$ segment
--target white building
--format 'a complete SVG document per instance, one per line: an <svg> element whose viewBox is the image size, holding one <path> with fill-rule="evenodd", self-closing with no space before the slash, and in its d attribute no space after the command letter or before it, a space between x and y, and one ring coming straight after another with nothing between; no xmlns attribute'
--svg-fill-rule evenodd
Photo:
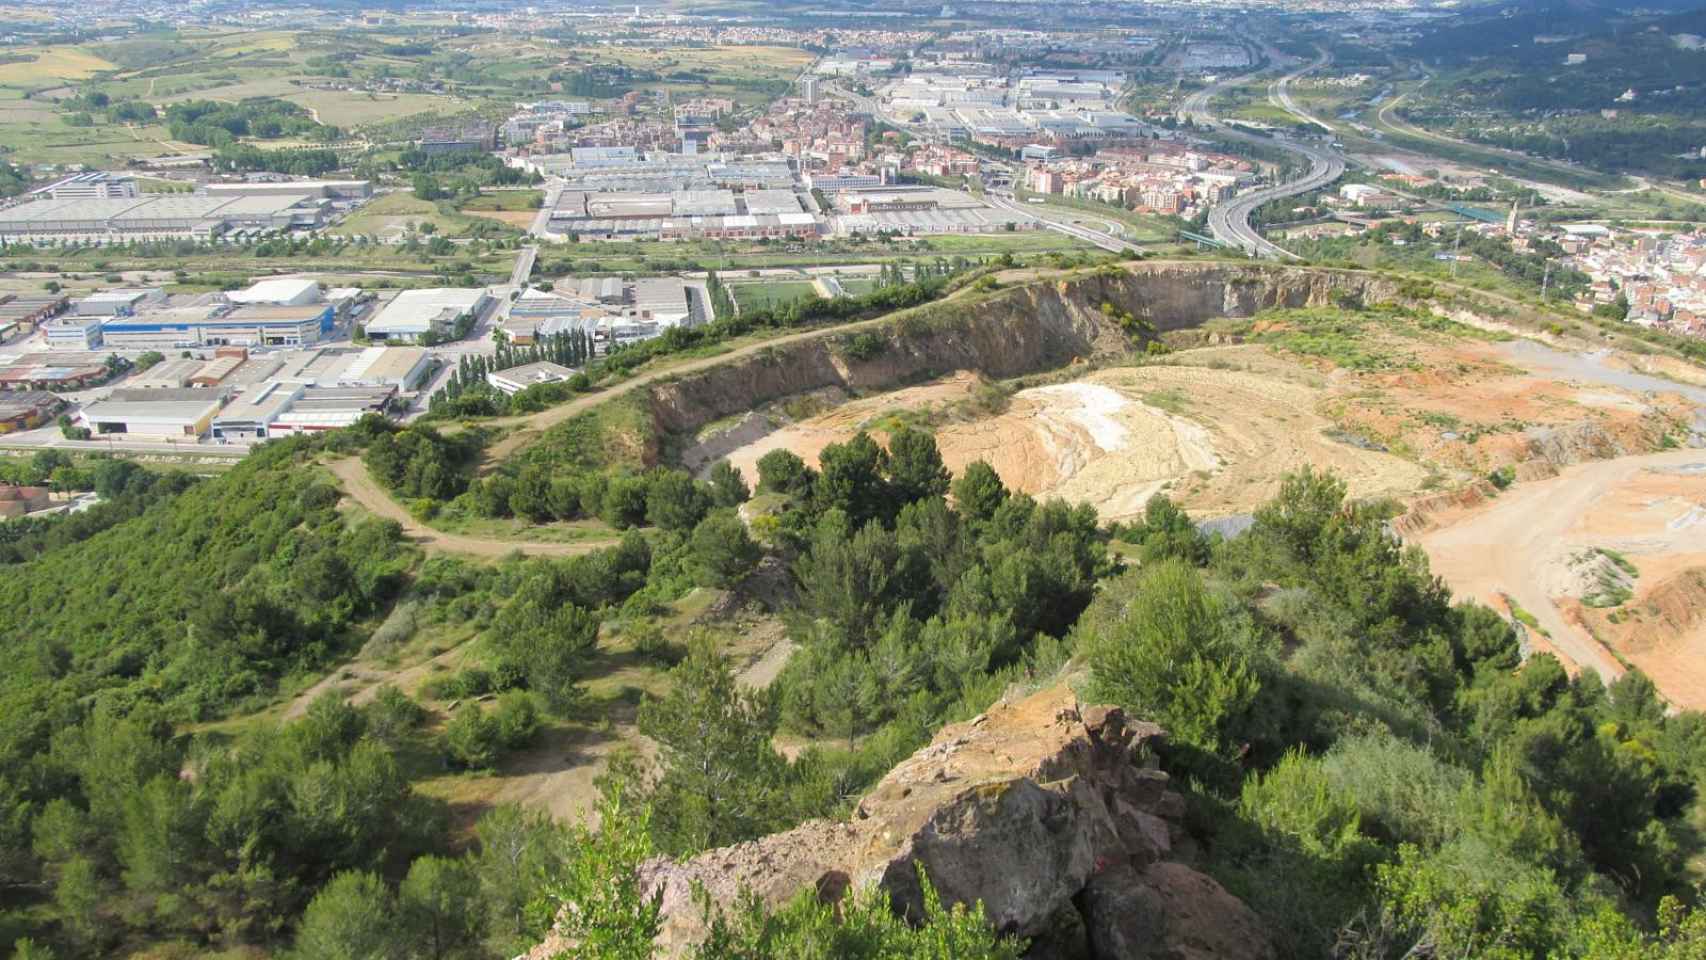
<svg viewBox="0 0 1706 960"><path fill-rule="evenodd" d="M253 440L336 429L349 426L368 414L383 414L396 392L394 387L373 386L327 387L286 380L271 380L258 385L211 420L210 428L214 437L223 440Z"/></svg>
<svg viewBox="0 0 1706 960"><path fill-rule="evenodd" d="M405 391L413 391L425 379L432 366L432 356L427 350L416 347L370 347L357 352L336 379L337 384L344 386L393 386Z"/></svg>
<svg viewBox="0 0 1706 960"><path fill-rule="evenodd" d="M1339 191L1341 196L1359 205L1363 203L1369 198L1383 192L1377 187L1366 184L1346 184Z"/></svg>
<svg viewBox="0 0 1706 960"><path fill-rule="evenodd" d="M402 291L383 308L365 327L367 336L374 340L390 342L415 343L427 342L443 337L452 332L459 317L476 317L490 304L491 298L486 289L434 288Z"/></svg>
<svg viewBox="0 0 1706 960"><path fill-rule="evenodd" d="M633 292L634 306L641 319L649 318L665 328L689 322L692 314L684 281L679 277L649 277L637 279L634 283Z"/></svg>
<svg viewBox="0 0 1706 960"><path fill-rule="evenodd" d="M577 371L551 361L539 361L488 373L485 378L495 388L508 395L512 395L530 386L567 380Z"/></svg>
<svg viewBox="0 0 1706 960"><path fill-rule="evenodd" d="M50 321L41 327L49 349L60 350L93 350L103 345L101 317L67 315Z"/></svg>
<svg viewBox="0 0 1706 960"><path fill-rule="evenodd" d="M123 435L147 439L195 439L207 433L215 416L225 404L225 391L201 389L151 389L147 390L115 390L107 398L86 406L78 416L79 421L98 435Z"/></svg>
<svg viewBox="0 0 1706 960"><path fill-rule="evenodd" d="M70 313L79 316L92 316L111 317L132 315L146 305L165 302L166 296L161 288L136 288L132 289L115 289L96 292L73 302Z"/></svg>
<svg viewBox="0 0 1706 960"><path fill-rule="evenodd" d="M259 281L244 290L227 292L224 298L233 303L251 305L295 306L319 303L324 299L317 282L311 279L289 278L273 278Z"/></svg>
<svg viewBox="0 0 1706 960"><path fill-rule="evenodd" d="M95 199L121 199L136 198L139 194L135 179L128 175L103 172L86 172L72 175L47 186L31 191L31 196L54 200Z"/></svg>

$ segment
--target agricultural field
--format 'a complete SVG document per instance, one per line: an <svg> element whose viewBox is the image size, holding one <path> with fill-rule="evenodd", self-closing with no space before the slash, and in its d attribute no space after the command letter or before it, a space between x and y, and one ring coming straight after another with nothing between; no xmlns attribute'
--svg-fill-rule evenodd
<svg viewBox="0 0 1706 960"><path fill-rule="evenodd" d="M27 85L40 86L45 81L79 81L89 79L116 66L85 47L53 46L37 48L24 48L8 52L5 63L0 64L0 85L18 87Z"/></svg>
<svg viewBox="0 0 1706 960"><path fill-rule="evenodd" d="M15 160L24 162L110 164L133 157L204 151L205 147L171 142L162 125L110 122L101 109L88 109L73 98L85 93L99 93L114 102L138 100L161 107L187 100L237 101L270 96L300 105L318 122L348 130L389 123L414 115L455 115L487 105L489 100L446 92L371 91L360 89L360 77L388 74L411 65L410 59L383 56L386 42L376 37L302 31L233 32L188 30L80 47L19 48L13 62L0 64L0 141ZM275 148L305 145L298 141L260 141L256 145Z"/></svg>

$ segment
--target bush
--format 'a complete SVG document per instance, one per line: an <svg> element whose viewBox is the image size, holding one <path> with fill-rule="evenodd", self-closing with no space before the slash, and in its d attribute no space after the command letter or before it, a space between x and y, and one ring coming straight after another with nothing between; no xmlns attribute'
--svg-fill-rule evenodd
<svg viewBox="0 0 1706 960"><path fill-rule="evenodd" d="M695 582L702 586L724 588L735 586L750 573L761 555L761 550L751 538L744 523L734 511L725 509L712 512L693 531L689 544L689 563Z"/></svg>
<svg viewBox="0 0 1706 960"><path fill-rule="evenodd" d="M496 719L485 714L476 703L464 703L455 710L445 728L444 743L446 753L451 763L466 769L487 769L497 760L503 741L503 731Z"/></svg>
<svg viewBox="0 0 1706 960"><path fill-rule="evenodd" d="M1136 715L1158 721L1178 741L1217 753L1227 746L1227 735L1253 703L1260 685L1254 666L1255 636L1250 620L1212 593L1196 570L1176 560L1167 560L1132 574L1136 581L1120 622L1088 631L1079 640L1091 663L1093 696L1128 708Z"/></svg>

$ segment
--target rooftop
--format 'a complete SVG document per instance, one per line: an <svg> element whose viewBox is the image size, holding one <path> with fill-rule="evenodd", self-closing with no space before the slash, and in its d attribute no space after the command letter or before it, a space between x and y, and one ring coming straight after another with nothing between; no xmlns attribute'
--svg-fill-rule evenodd
<svg viewBox="0 0 1706 960"><path fill-rule="evenodd" d="M391 333L424 333L434 324L459 314L474 310L488 296L485 288L432 288L404 290L389 302L367 326L368 332Z"/></svg>
<svg viewBox="0 0 1706 960"><path fill-rule="evenodd" d="M311 279L293 278L273 278L260 281L241 291L234 291L226 294L227 299L235 303L253 304L286 303L294 301L312 289L317 300L319 294L317 282Z"/></svg>
<svg viewBox="0 0 1706 960"><path fill-rule="evenodd" d="M224 391L203 389L164 389L142 390L114 390L108 398L88 405L83 409L83 416L86 421L109 420L182 420L195 421L218 409L224 401L226 395Z"/></svg>

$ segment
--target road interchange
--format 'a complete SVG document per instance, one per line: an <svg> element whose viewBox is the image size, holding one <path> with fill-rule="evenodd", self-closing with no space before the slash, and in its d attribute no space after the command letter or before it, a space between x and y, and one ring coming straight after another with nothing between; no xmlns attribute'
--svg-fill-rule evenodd
<svg viewBox="0 0 1706 960"><path fill-rule="evenodd" d="M1217 125L1223 136L1247 142L1272 146L1301 156L1309 162L1309 171L1300 178L1246 192L1213 207L1209 214L1209 231L1215 240L1254 255L1286 259L1299 258L1263 237L1250 223L1250 217L1257 208L1274 200L1311 192L1332 183L1344 174L1346 163L1344 156L1333 146L1258 136L1220 123L1208 111L1208 104L1213 97L1231 86L1245 82L1271 68L1224 79L1191 95L1182 105L1181 114L1196 124L1206 126ZM1290 96L1289 87L1294 80L1325 65L1329 58L1324 55L1270 84L1269 98L1273 103L1304 122L1326 129L1326 123L1297 107ZM1269 50L1270 62L1276 51Z"/></svg>

